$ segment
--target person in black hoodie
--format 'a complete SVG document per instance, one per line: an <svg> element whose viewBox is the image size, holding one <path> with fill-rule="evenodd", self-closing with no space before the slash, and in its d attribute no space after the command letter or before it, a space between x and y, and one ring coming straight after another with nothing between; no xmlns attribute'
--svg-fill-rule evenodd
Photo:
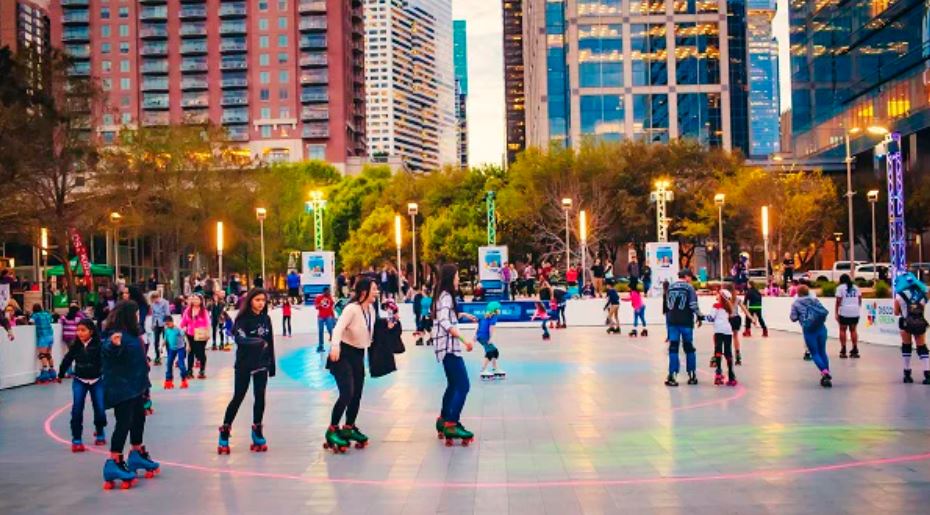
<svg viewBox="0 0 930 515"><path fill-rule="evenodd" d="M94 445L106 445L105 428L107 420L104 404L104 386L101 380L102 369L101 345L94 322L85 318L77 323L75 340L71 342L59 368L58 380L60 383L73 363L74 369L72 386L73 400L71 412L72 452L82 452L86 450L82 440L84 410L86 397L90 394L94 414L95 436Z"/></svg>
<svg viewBox="0 0 930 515"><path fill-rule="evenodd" d="M226 410L223 423L219 430L218 454L229 454L229 438L231 427L240 406L249 388L250 382L254 384L254 400L251 450L257 452L267 452L266 440L263 435L263 417L265 406L265 395L268 378L274 376L276 372L272 323L267 313L268 295L264 289L254 288L245 297L242 311L238 314L233 327L233 337L237 346L236 354L234 394Z"/></svg>
<svg viewBox="0 0 930 515"><path fill-rule="evenodd" d="M112 488L114 479L121 479L123 488L129 488L132 484L137 470L144 469L147 477L152 477L159 472L159 464L151 460L143 442L146 417L145 410L145 396L151 385L148 376L149 369L139 323L139 306L134 301L126 300L118 303L110 313L105 324L106 335L101 349L105 407L113 409L116 421L110 447L110 457L105 463L103 472L106 490ZM127 461L123 461L123 451L128 434L132 448Z"/></svg>

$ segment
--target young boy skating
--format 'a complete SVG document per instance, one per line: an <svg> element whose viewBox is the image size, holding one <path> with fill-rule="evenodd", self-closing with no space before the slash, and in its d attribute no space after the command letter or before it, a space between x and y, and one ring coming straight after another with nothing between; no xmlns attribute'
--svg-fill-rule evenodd
<svg viewBox="0 0 930 515"><path fill-rule="evenodd" d="M167 363L163 388L167 390L174 388L173 375L174 364L176 363L179 368L181 380L180 387L183 389L188 388L186 361L187 353L187 342L180 329L175 326L173 317L170 315L165 315L163 322L163 333L167 356Z"/></svg>
<svg viewBox="0 0 930 515"><path fill-rule="evenodd" d="M481 379L505 378L506 372L498 367L499 351L492 341L493 329L497 322L497 318L501 309L500 303L496 301L492 301L487 306L484 316L478 322L478 327L476 335L476 340L481 344L485 351L485 356L481 371ZM487 368L490 363L492 369L487 372Z"/></svg>

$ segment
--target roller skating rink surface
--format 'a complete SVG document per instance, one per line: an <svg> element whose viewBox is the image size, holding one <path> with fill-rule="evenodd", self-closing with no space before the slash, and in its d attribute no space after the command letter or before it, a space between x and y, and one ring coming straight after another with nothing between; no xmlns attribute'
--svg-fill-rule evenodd
<svg viewBox="0 0 930 515"><path fill-rule="evenodd" d="M407 353L398 356L397 373L366 381L358 427L371 438L368 447L336 455L322 447L336 388L311 334L277 339L278 373L269 383L264 429L268 452L249 452L253 394L249 393L232 428L230 455L217 455L218 427L233 390L233 353L208 352L207 380L191 380L189 390L163 390L164 366L152 367L154 414L146 421L145 444L162 469L155 479L140 479L131 490L102 491L101 471L108 447L93 446L90 402L85 408L84 453L71 453L69 424L70 382L0 391L0 514L299 514L469 514L680 513L684 514L803 513L927 513L930 508L930 386L919 384L924 377L915 354L913 361L915 384L902 385L900 348L862 344L862 359L838 359L839 341L828 342L834 388L822 389L814 364L801 360L804 350L800 335L773 331L769 338L744 338L737 387L716 386L708 364L713 347L710 327L695 331L700 385L688 386L683 372L677 388L664 387L668 356L663 327L651 326L648 338L605 334L605 328L585 327L551 330L552 340L542 342L540 329L497 329L495 337L507 379L482 382L480 347L465 357L472 385L461 423L477 435L471 445L446 447L434 427L446 381L431 347L418 347L407 332ZM110 411L107 437L111 436L114 420Z"/></svg>

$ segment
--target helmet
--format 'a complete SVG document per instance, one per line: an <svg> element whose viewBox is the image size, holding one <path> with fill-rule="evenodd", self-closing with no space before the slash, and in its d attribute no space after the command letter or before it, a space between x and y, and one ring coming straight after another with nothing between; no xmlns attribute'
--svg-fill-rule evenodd
<svg viewBox="0 0 930 515"><path fill-rule="evenodd" d="M896 277L894 288L896 293L899 293L910 288L915 287L919 289L926 294L927 292L927 286L917 279L917 278L912 272L907 272Z"/></svg>
<svg viewBox="0 0 930 515"><path fill-rule="evenodd" d="M497 301L492 301L487 305L486 309L486 313L491 313L500 312L501 310L501 304Z"/></svg>

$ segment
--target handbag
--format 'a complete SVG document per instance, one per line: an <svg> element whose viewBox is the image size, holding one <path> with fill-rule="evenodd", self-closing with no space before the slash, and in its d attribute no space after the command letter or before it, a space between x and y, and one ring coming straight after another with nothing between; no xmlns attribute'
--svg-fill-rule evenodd
<svg viewBox="0 0 930 515"><path fill-rule="evenodd" d="M210 337L208 328L204 327L198 327L194 329L193 337L195 341L207 341Z"/></svg>

